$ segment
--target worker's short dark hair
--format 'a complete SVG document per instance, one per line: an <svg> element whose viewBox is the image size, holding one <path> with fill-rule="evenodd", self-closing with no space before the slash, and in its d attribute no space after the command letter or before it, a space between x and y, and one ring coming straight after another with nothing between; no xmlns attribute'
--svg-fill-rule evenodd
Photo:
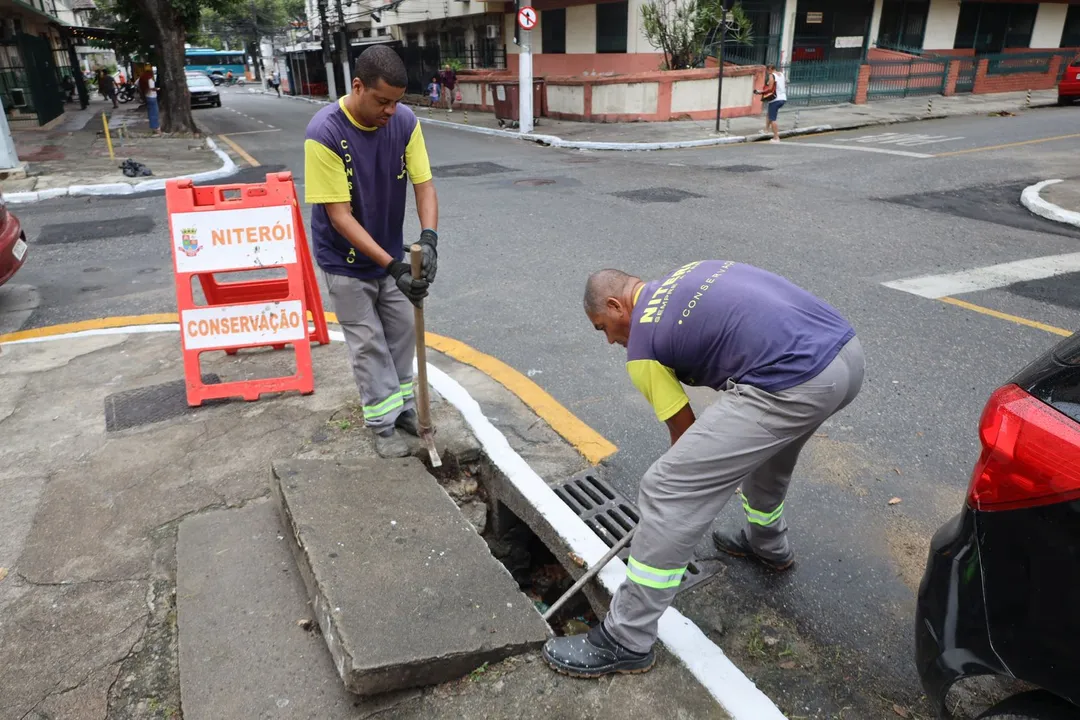
<svg viewBox="0 0 1080 720"><path fill-rule="evenodd" d="M405 88L409 84L405 65L397 53L387 45L376 45L365 50L357 60L354 69L354 75L368 88L374 87L381 80L394 88Z"/></svg>

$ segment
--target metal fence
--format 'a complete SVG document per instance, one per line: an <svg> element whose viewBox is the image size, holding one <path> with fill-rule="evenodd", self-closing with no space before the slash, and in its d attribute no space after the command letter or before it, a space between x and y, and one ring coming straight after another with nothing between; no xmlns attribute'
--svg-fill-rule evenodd
<svg viewBox="0 0 1080 720"><path fill-rule="evenodd" d="M1067 64L1073 53L1051 52L1032 52L1030 53L1001 53L981 56L988 60L987 69L987 75L1003 75L1023 73L1049 73L1055 58L1063 58L1059 66L1059 73Z"/></svg>
<svg viewBox="0 0 1080 720"><path fill-rule="evenodd" d="M919 58L913 58L908 60L886 61L873 61L869 63L871 69L867 94L868 99L939 94L944 91L948 70L948 62L930 60Z"/></svg>
<svg viewBox="0 0 1080 720"><path fill-rule="evenodd" d="M804 106L845 103L853 101L862 60L840 60L838 61L815 61L795 62L781 66L787 81L787 104L795 106Z"/></svg>

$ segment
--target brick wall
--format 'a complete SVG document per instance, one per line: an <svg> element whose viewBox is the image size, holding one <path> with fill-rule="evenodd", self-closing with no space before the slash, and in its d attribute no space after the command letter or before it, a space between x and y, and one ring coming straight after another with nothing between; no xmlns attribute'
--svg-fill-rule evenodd
<svg viewBox="0 0 1080 720"><path fill-rule="evenodd" d="M871 66L863 63L860 68L857 80L856 90L853 102L856 104L866 104L867 98L871 73Z"/></svg>
<svg viewBox="0 0 1080 720"><path fill-rule="evenodd" d="M1062 57L1053 57L1048 72L1036 73L987 74L989 62L986 58L979 60L976 70L973 93L980 94L1034 90L1041 90L1052 89L1056 87L1058 74L1061 68Z"/></svg>

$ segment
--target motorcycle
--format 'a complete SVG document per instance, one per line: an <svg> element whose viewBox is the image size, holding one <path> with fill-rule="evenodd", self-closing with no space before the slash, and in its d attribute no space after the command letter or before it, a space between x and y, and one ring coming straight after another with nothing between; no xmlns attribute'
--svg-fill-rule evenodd
<svg viewBox="0 0 1080 720"><path fill-rule="evenodd" d="M138 90L137 83L130 82L123 85L118 88L117 98L120 103L127 103L137 98L138 96Z"/></svg>

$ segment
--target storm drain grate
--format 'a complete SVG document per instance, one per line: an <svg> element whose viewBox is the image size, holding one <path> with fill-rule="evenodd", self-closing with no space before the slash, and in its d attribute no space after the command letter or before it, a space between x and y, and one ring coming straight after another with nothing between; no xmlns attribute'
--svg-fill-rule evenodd
<svg viewBox="0 0 1080 720"><path fill-rule="evenodd" d="M618 197L640 203L676 203L687 199L704 197L703 195L667 187L658 187L636 190L611 193Z"/></svg>
<svg viewBox="0 0 1080 720"><path fill-rule="evenodd" d="M585 471L574 476L554 489L555 494L583 520L608 547L612 547L638 524L641 514L632 502L609 484L591 472ZM709 579L716 574L720 566L717 561L709 560L704 561L694 558L689 564L678 592L687 590ZM628 547L618 554L625 563L630 552Z"/></svg>
<svg viewBox="0 0 1080 720"><path fill-rule="evenodd" d="M113 432L158 422L181 416L192 409L187 403L185 379L116 393L106 396L104 401L105 407L106 431ZM219 376L212 373L202 375L203 384L217 384L221 382ZM204 406L224 401L212 400L204 403Z"/></svg>
<svg viewBox="0 0 1080 720"><path fill-rule="evenodd" d="M759 166L744 164L735 164L737 165L721 166L717 167L718 170L734 173L750 173L770 170L771 168L763 166Z"/></svg>
<svg viewBox="0 0 1080 720"><path fill-rule="evenodd" d="M436 177L444 178L457 177L476 177L499 173L510 172L512 169L493 163L485 162L470 163L440 166L431 169L433 173Z"/></svg>
<svg viewBox="0 0 1080 720"><path fill-rule="evenodd" d="M58 244L143 234L152 231L155 224L153 218L147 215L119 218L110 218L106 220L45 224L34 242L40 244Z"/></svg>

